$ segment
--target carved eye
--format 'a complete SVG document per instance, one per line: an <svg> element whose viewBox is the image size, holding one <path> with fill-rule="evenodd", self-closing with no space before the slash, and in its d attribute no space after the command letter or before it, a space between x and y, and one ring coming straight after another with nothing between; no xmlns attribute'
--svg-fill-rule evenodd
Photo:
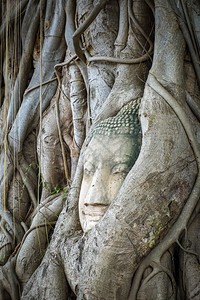
<svg viewBox="0 0 200 300"><path fill-rule="evenodd" d="M93 165L89 163L87 163L84 168L84 175L87 177L94 175L95 170Z"/></svg>
<svg viewBox="0 0 200 300"><path fill-rule="evenodd" d="M84 170L84 175L87 176L92 176L94 173L95 172L88 170L86 167Z"/></svg>
<svg viewBox="0 0 200 300"><path fill-rule="evenodd" d="M122 175L126 175L128 173L129 169L127 164L121 163L116 165L115 165L112 170L112 174L115 175L119 175L117 174Z"/></svg>

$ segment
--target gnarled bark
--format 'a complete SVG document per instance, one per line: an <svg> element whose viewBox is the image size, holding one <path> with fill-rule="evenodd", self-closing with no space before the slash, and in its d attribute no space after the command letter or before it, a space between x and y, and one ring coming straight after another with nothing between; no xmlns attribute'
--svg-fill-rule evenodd
<svg viewBox="0 0 200 300"><path fill-rule="evenodd" d="M20 71L7 83L8 67L8 57L13 55L5 46L3 81L7 95L1 108L1 121L6 120L9 125L2 134L0 183L1 189L1 205L0 256L2 265L0 271L0 297L16 299L149 299L197 299L199 295L199 263L197 258L199 253L198 232L199 192L199 105L198 66L193 67L199 56L199 41L197 15L199 5L193 1L168 1L154 0L154 7L150 1L115 1L68 0L56 2L49 0L28 3L22 22L25 45L21 54ZM87 232L83 232L79 219L78 204L83 175L84 157L96 125L107 118L115 116L127 103L141 99L139 115L142 129L142 147L138 158L123 183L116 197L96 226ZM35 20L30 21L27 17L31 5L36 5L38 10L34 17L40 22L40 32ZM16 111L14 101L16 93L19 97ZM26 58L34 63L31 67L26 62ZM37 143L37 156L35 146L31 148L31 143ZM29 68L30 79L24 75ZM33 39L26 45L29 34ZM176 261L179 251L181 255L180 261ZM0 30L5 31L5 21ZM58 85L54 78L54 66ZM187 235L182 231L188 227ZM7 86L12 87L10 95ZM33 50L34 38L37 42ZM20 189L17 195L18 182ZM22 210L19 203L23 204Z"/></svg>

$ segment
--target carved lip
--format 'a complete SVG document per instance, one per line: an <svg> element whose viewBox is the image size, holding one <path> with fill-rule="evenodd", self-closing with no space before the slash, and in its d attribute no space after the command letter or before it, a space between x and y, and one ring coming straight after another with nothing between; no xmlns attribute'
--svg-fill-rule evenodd
<svg viewBox="0 0 200 300"><path fill-rule="evenodd" d="M96 219L98 219L102 217L105 213L108 207L108 205L88 205L87 207L86 205L82 211L83 214L88 217L95 220Z"/></svg>

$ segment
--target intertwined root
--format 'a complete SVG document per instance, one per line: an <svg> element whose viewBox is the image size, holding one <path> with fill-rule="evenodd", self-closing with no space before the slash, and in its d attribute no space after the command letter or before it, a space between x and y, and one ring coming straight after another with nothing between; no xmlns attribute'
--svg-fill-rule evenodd
<svg viewBox="0 0 200 300"><path fill-rule="evenodd" d="M130 295L128 300L136 300L138 291L142 280L143 273L149 266L153 268L152 273L149 274L143 283L144 284L154 277L159 272L164 271L168 275L171 280L173 288L174 297L176 297L175 281L172 273L166 268L161 265L161 259L165 252L176 242L177 242L181 234L187 226L192 217L192 219L199 213L195 209L198 203L200 195L200 153L200 149L197 137L195 132L192 126L191 121L185 111L172 95L162 86L154 75L150 73L148 83L153 90L154 90L165 99L165 101L169 104L176 114L182 125L185 131L195 156L198 168L198 175L190 195L180 215L175 223L164 238L161 243L158 244L142 262L139 267L135 274ZM199 130L199 124L197 124L198 128ZM193 216L194 210L195 212Z"/></svg>

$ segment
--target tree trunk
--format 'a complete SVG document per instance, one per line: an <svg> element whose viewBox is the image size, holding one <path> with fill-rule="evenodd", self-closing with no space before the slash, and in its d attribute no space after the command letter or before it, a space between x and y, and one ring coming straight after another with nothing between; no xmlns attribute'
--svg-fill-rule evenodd
<svg viewBox="0 0 200 300"><path fill-rule="evenodd" d="M22 1L3 1L1 7L0 31L1 55L1 98L0 122L3 128L0 134L1 146L0 193L1 197L0 252L0 299L63 299L88 299L145 300L200 299L199 264L200 246L198 235L199 226L200 166L199 135L200 105L199 98L200 70L198 62L200 58L200 41L198 15L200 11L200 4L193 0L144 1L120 0L76 0L55 1L47 0ZM89 197L94 186L92 204L83 205L95 208L95 225L89 230L84 229L81 219L80 200ZM102 197L106 197L106 209L97 223L98 209L104 207ZM120 149L119 153L126 153L113 168L112 162L117 158L116 149ZM132 157L128 166L125 159L129 154L128 141L130 141ZM96 178L97 171L100 177Z"/></svg>

